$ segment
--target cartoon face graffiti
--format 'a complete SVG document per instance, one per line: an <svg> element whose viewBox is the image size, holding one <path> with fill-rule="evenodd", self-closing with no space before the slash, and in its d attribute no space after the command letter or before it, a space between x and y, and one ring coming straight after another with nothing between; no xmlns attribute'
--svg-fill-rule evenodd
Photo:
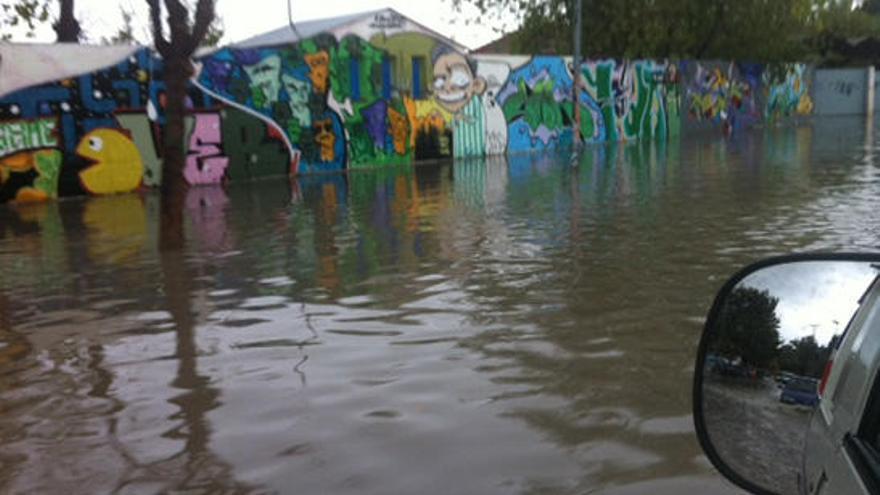
<svg viewBox="0 0 880 495"><path fill-rule="evenodd" d="M94 164L79 173L82 186L92 194L107 194L132 191L141 184L144 168L139 150L128 136L116 129L105 129L101 128L90 132L83 137L76 149L76 154Z"/></svg>
<svg viewBox="0 0 880 495"><path fill-rule="evenodd" d="M320 159L324 162L332 162L335 158L335 154L334 147L336 140L334 132L332 119L328 118L314 121L313 127L315 132L315 141L320 147Z"/></svg>
<svg viewBox="0 0 880 495"><path fill-rule="evenodd" d="M281 78L284 89L288 97L288 103L292 116L296 119L300 126L308 126L310 119L310 113L308 105L309 97L311 86L310 82L288 74L283 74Z"/></svg>
<svg viewBox="0 0 880 495"><path fill-rule="evenodd" d="M450 50L443 50L435 55L434 60L433 79L433 92L435 97L444 108L454 113L460 111L476 95L482 94L486 88L486 83L483 78L475 76L474 72L464 55Z"/></svg>
<svg viewBox="0 0 880 495"><path fill-rule="evenodd" d="M252 65L244 65L243 67L249 78L253 89L259 93L259 96L255 95L255 105L263 108L270 107L274 102L278 101L281 84L280 76L281 60L279 55L271 55Z"/></svg>
<svg viewBox="0 0 880 495"><path fill-rule="evenodd" d="M315 91L322 94L327 92L327 85L329 74L329 54L325 51L321 51L316 53L303 55L305 60L310 69L310 75Z"/></svg>

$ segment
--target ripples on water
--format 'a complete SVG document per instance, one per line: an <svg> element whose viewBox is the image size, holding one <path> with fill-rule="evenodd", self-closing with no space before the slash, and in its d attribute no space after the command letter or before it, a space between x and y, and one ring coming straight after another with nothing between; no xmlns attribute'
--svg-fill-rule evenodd
<svg viewBox="0 0 880 495"><path fill-rule="evenodd" d="M876 249L880 184L872 136L859 121L835 119L800 128L774 129L736 139L589 148L575 169L559 156L523 156L325 177L237 185L231 189L193 188L187 199L187 249L181 253L157 254L158 202L154 195L97 198L0 209L0 493L150 493L171 491L240 493L699 493L731 490L710 469L693 436L690 415L691 365L704 314L715 290L737 266L770 254L813 249Z"/></svg>

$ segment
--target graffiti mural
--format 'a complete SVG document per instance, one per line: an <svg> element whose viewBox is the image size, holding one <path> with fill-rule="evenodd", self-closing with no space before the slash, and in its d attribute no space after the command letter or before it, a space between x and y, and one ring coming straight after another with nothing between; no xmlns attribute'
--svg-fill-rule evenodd
<svg viewBox="0 0 880 495"><path fill-rule="evenodd" d="M186 100L184 179L191 185L224 185L231 181L410 164L416 160L505 154L570 147L577 132L585 142L669 139L680 134L683 125L715 127L727 134L749 125L811 113L811 69L800 63L775 67L732 62L621 60L584 61L577 69L563 56L468 55L453 41L424 30L398 14L371 15L305 39L278 44L225 47L199 58ZM79 194L102 195L135 191L161 185L165 95L162 60L148 48L142 48L97 70L31 86L0 96L0 202L32 202ZM580 115L580 127L574 130L576 109ZM581 74L579 86L575 88L575 70Z"/></svg>
<svg viewBox="0 0 880 495"><path fill-rule="evenodd" d="M161 81L162 62L146 49L140 49L126 59L95 72L19 90L0 98L0 201L30 202L77 194L106 195L161 185L161 147L165 100L164 85ZM187 157L183 176L192 185L221 183L233 174L241 179L265 175L287 175L293 158L264 122L252 115L223 107L193 84L188 91L187 105L191 113L185 119ZM257 100L266 105L272 103L272 79L263 77L255 91ZM274 60L255 69L255 76L271 72ZM333 154L345 154L344 145L332 147ZM298 82L285 79L281 83L295 89ZM240 159L234 167L230 155ZM302 95L295 95L295 102L302 101ZM330 126L338 132L338 121Z"/></svg>
<svg viewBox="0 0 880 495"><path fill-rule="evenodd" d="M588 95L586 105L588 112L582 111L582 119L586 118L586 122L582 122L582 131L587 141L613 141L657 138L662 139L677 134L680 102L677 94L678 74L676 65L646 60L630 61L605 60L585 63L581 66L585 91Z"/></svg>
<svg viewBox="0 0 880 495"><path fill-rule="evenodd" d="M433 73L432 91L437 102L453 115L453 153L454 157L479 156L485 155L486 124L482 96L486 89L486 80L478 75L474 61L444 45L439 45L435 50L432 57Z"/></svg>
<svg viewBox="0 0 880 495"><path fill-rule="evenodd" d="M434 99L426 100L415 100L408 97L404 99L410 130L410 144L415 150L415 159L434 159L452 156L452 137L451 128L453 115Z"/></svg>
<svg viewBox="0 0 880 495"><path fill-rule="evenodd" d="M757 89L760 81L760 66L746 65L739 67L734 63L713 63L693 62L685 65L687 70L694 71L686 77L690 82L687 88L687 112L690 119L699 122L710 122L721 127L725 134L729 134L735 129L749 125L760 119L760 114L756 100Z"/></svg>
<svg viewBox="0 0 880 495"><path fill-rule="evenodd" d="M90 164L79 173L80 179L83 186L90 194L108 194L132 191L140 185L143 173L143 166L139 151L131 139L120 130L99 128L90 132L84 136L76 149L76 154Z"/></svg>
<svg viewBox="0 0 880 495"><path fill-rule="evenodd" d="M408 163L413 159L412 127L403 98L398 95L390 96L384 85L391 84L383 74L386 55L382 50L355 36L347 36L340 40L328 35L322 35L294 45L253 49L224 48L206 58L199 79L201 85L220 99L260 115L282 132L292 155L301 157L296 173L339 171L349 168Z"/></svg>
<svg viewBox="0 0 880 495"><path fill-rule="evenodd" d="M769 68L763 72L763 85L766 89L767 94L764 112L764 118L768 121L775 121L781 118L797 115L806 115L811 113L813 109L813 104L806 79L807 66L803 64L787 64L780 68Z"/></svg>
<svg viewBox="0 0 880 495"><path fill-rule="evenodd" d="M191 184L213 184L220 183L225 176L229 161L228 157L224 156L221 148L222 144L221 118L218 113L197 113L187 118L185 123L188 130L188 154L184 171L184 178Z"/></svg>
<svg viewBox="0 0 880 495"><path fill-rule="evenodd" d="M508 126L508 150L513 151L542 150L551 148L571 146L573 140L572 127L573 121L573 80L564 60L558 57L535 57L528 64L513 71L505 87L500 92L496 100L501 104ZM589 131L584 135L591 135L593 131ZM582 123L591 120L587 118Z"/></svg>
<svg viewBox="0 0 880 495"><path fill-rule="evenodd" d="M478 64L477 75L486 82L486 90L482 97L483 113L485 120L485 155L506 154L508 138L508 127L503 110L498 101L498 96L510 73L511 68L508 64L501 62L480 61Z"/></svg>
<svg viewBox="0 0 880 495"><path fill-rule="evenodd" d="M55 129L57 124L55 118L39 118L41 119L0 122L0 199L27 202L41 201L56 197L58 176L60 172L61 162L60 153L55 149L58 145Z"/></svg>
<svg viewBox="0 0 880 495"><path fill-rule="evenodd" d="M6 132L6 151L0 151L0 171L2 197L19 201L46 199L71 194L102 194L132 190L140 186L143 167L138 149L120 127L114 116L114 111L146 107L151 97L150 84L151 52L143 48L115 65L96 72L24 89L0 98L0 120L8 130L16 125L16 121L29 120L43 126L42 133L30 128L25 139L18 139ZM35 149L28 154L9 157L9 149L24 146Z"/></svg>

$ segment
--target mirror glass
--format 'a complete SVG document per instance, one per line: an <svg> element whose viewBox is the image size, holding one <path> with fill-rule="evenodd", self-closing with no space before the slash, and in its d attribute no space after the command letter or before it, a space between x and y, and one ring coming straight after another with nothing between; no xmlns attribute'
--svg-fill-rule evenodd
<svg viewBox="0 0 880 495"><path fill-rule="evenodd" d="M818 388L828 359L859 305L859 301L879 272L871 263L850 261L796 261L761 268L749 274L721 296L719 310L708 324L706 330L701 382L702 421L710 443L720 460L741 478L767 491L783 495L799 495L798 481L803 475L804 447L811 417L819 402Z"/></svg>

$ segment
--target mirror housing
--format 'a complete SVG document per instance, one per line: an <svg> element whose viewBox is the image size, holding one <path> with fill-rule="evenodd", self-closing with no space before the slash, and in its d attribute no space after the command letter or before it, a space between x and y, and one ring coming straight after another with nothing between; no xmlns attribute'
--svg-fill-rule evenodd
<svg viewBox="0 0 880 495"><path fill-rule="evenodd" d="M880 254L803 254L770 258L743 268L724 284L714 301L704 326L695 365L693 389L693 417L700 444L713 465L729 480L752 493L771 495L797 495L805 493L874 493L863 475L846 473L833 451L847 451L845 442L856 442L866 430L866 414L880 405L880 386L875 378L880 357ZM873 432L862 443L880 443Z"/></svg>

